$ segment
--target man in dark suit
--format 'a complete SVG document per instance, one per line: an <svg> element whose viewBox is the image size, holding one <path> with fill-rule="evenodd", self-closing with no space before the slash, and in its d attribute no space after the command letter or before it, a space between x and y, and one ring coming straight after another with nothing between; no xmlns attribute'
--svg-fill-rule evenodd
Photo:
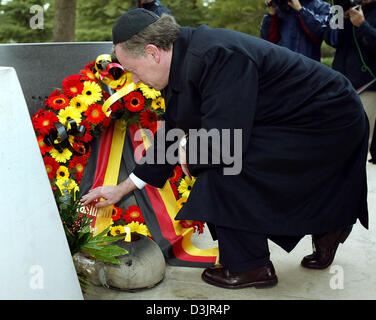
<svg viewBox="0 0 376 320"><path fill-rule="evenodd" d="M185 175L198 177L188 200L175 218L206 221L214 239L218 239L221 266L204 269L202 279L210 284L226 288L263 287L276 285L277 279L268 248L267 239L271 240L290 252L304 235L311 234L315 251L301 260L303 268L324 269L332 263L339 244L345 241L357 219L368 229L366 165L368 122L361 103L350 82L341 74L309 58L263 40L238 32L201 26L197 28L181 27L168 15L157 16L142 9L126 12L114 25L113 34L116 56L125 69L131 73L134 83L142 82L161 91L166 103L164 132L179 130L179 160ZM123 196L147 183L162 188L177 163L150 161L136 166L129 178L116 186L100 187L92 190L82 198L84 206L99 198L106 199L97 206L104 206L118 202ZM154 145L147 150L154 158L163 145L167 151L175 142L157 133ZM213 138L208 140L208 133L213 134Z"/></svg>

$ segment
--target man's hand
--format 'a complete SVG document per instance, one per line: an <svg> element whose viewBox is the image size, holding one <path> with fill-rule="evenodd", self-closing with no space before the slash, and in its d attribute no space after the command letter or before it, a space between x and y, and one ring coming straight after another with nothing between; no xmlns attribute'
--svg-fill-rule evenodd
<svg viewBox="0 0 376 320"><path fill-rule="evenodd" d="M271 4L272 0L268 0L266 1L268 8L268 13L273 16L274 15L276 14L276 9L273 5L272 7Z"/></svg>
<svg viewBox="0 0 376 320"><path fill-rule="evenodd" d="M359 10L357 10L352 8L348 10L349 15L351 23L355 26L358 27L365 21L365 19L361 6L359 6Z"/></svg>
<svg viewBox="0 0 376 320"><path fill-rule="evenodd" d="M86 206L102 198L105 200L97 202L95 206L98 208L103 207L114 204L120 201L122 197L129 193L137 188L132 181L128 178L117 186L102 186L91 190L85 195L81 199L81 204Z"/></svg>
<svg viewBox="0 0 376 320"><path fill-rule="evenodd" d="M297 11L299 11L303 8L302 7L299 1L299 0L292 0L288 2L288 5L292 8Z"/></svg>
<svg viewBox="0 0 376 320"><path fill-rule="evenodd" d="M185 147L182 146L181 142L184 137L185 139L185 135L179 142L179 150L178 159L181 166L182 170L185 175L189 177L189 179L192 179L191 175L188 168L186 158L186 152Z"/></svg>

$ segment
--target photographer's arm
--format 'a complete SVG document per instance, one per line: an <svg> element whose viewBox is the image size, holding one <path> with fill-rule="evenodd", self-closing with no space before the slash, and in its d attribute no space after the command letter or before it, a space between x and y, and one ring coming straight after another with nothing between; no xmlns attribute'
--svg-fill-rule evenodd
<svg viewBox="0 0 376 320"><path fill-rule="evenodd" d="M330 5L328 3L324 2L321 3L313 10L301 6L299 0L293 0L289 2L290 6L298 12L298 16L301 26L306 33L314 42L319 43L323 40L325 30L327 30L329 22Z"/></svg>
<svg viewBox="0 0 376 320"><path fill-rule="evenodd" d="M266 2L268 6L268 14L264 15L264 17L262 21L260 30L261 38L262 38L269 41L274 43L278 43L281 37L278 28L278 18L276 12L276 8L270 5L271 1L272 0L269 0Z"/></svg>
<svg viewBox="0 0 376 320"><path fill-rule="evenodd" d="M359 10L353 9L349 9L350 21L354 26L355 34L359 43L364 47L376 54L376 21L367 21L365 18L361 7L359 7Z"/></svg>

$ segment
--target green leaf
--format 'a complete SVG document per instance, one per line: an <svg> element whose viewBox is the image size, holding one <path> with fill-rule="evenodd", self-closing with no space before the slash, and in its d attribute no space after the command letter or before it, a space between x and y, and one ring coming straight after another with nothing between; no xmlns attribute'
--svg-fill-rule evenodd
<svg viewBox="0 0 376 320"><path fill-rule="evenodd" d="M121 263L114 257L121 256L129 253L127 250L115 245L107 245L99 246L95 244L86 244L81 247L81 252L86 253L92 256L93 258L101 260L105 262L110 262L118 264Z"/></svg>

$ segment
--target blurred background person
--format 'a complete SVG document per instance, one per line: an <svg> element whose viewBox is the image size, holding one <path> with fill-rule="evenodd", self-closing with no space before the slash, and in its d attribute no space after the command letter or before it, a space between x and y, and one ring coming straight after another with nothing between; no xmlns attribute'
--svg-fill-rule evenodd
<svg viewBox="0 0 376 320"><path fill-rule="evenodd" d="M137 7L139 8L143 8L149 11L151 11L155 13L159 16L160 16L164 13L168 14L172 16L173 15L169 9L163 5L161 3L159 0L137 0Z"/></svg>
<svg viewBox="0 0 376 320"><path fill-rule="evenodd" d="M264 15L261 25L261 37L266 40L288 48L293 51L300 53L319 62L321 55L320 51L324 33L329 24L330 5L326 2L319 0L266 0L266 5L268 8L268 14Z"/></svg>
<svg viewBox="0 0 376 320"><path fill-rule="evenodd" d="M328 28L324 36L325 42L336 49L333 62L332 67L346 76L351 82L353 86L358 92L370 122L370 137L372 137L372 141L370 146L371 162L376 164L376 140L375 135L376 105L376 81L372 85L368 85L376 78L376 0L363 0L358 9L351 8L344 13L344 20L343 29L334 29Z"/></svg>

